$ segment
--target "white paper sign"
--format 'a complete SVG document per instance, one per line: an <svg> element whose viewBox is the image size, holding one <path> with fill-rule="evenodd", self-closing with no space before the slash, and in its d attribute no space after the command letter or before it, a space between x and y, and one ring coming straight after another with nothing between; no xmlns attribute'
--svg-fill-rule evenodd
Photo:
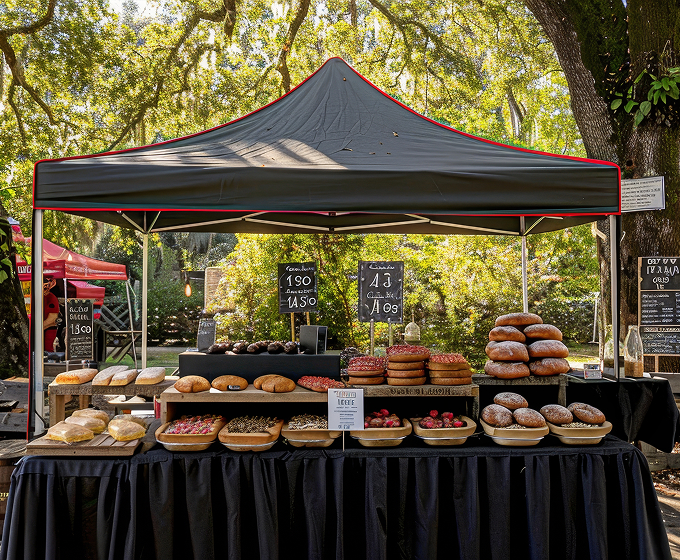
<svg viewBox="0 0 680 560"><path fill-rule="evenodd" d="M621 180L621 212L633 212L649 210L659 210L665 208L665 199L664 176L649 177L638 179Z"/></svg>
<svg viewBox="0 0 680 560"><path fill-rule="evenodd" d="M328 389L328 426L330 430L364 430L364 393L363 389L346 388L344 389Z"/></svg>

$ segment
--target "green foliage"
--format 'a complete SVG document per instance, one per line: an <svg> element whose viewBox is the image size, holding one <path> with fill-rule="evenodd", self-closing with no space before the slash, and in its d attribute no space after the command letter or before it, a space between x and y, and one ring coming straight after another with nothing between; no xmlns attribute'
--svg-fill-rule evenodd
<svg viewBox="0 0 680 560"><path fill-rule="evenodd" d="M670 126L677 121L677 114L680 109L680 67L668 68L665 75L656 76L646 69L640 73L625 93L615 92L615 99L611 102L610 107L613 111L623 109L626 113L634 115L634 127L639 126L645 118L667 126ZM646 96L646 100L639 101L635 99L644 99Z"/></svg>

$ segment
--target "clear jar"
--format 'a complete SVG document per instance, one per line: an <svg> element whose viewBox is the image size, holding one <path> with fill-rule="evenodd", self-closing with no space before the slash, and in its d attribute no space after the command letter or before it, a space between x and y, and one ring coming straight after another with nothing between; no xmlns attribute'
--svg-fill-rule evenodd
<svg viewBox="0 0 680 560"><path fill-rule="evenodd" d="M633 325L628 327L628 332L624 344L624 369L626 377L643 377L644 365L644 350L639 330L637 325Z"/></svg>

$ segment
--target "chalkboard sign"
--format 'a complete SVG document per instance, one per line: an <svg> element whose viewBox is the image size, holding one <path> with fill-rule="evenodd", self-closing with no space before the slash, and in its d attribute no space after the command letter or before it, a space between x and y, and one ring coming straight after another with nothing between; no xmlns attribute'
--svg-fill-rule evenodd
<svg viewBox="0 0 680 560"><path fill-rule="evenodd" d="M403 285L404 263L400 261L359 261L358 278L359 303L358 308L359 321L366 322L372 321L381 322L403 323Z"/></svg>
<svg viewBox="0 0 680 560"><path fill-rule="evenodd" d="M94 300L86 299L66 299L66 360L74 360L93 359L93 347L94 331L93 326Z"/></svg>
<svg viewBox="0 0 680 560"><path fill-rule="evenodd" d="M307 262L303 263L278 263L278 279L279 313L317 312L318 298L315 262Z"/></svg>
<svg viewBox="0 0 680 560"><path fill-rule="evenodd" d="M638 315L640 330L645 355L680 355L680 257L643 257L638 259L639 279L639 287L638 300L639 304Z"/></svg>
<svg viewBox="0 0 680 560"><path fill-rule="evenodd" d="M197 336L197 347L200 352L206 350L215 343L216 335L216 321L213 319L200 319Z"/></svg>

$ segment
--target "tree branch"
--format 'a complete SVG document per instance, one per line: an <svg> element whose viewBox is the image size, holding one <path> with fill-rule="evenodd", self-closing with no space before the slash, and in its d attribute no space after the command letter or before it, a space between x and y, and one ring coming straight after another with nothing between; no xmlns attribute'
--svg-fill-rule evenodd
<svg viewBox="0 0 680 560"><path fill-rule="evenodd" d="M57 0L49 0L46 13L37 21L31 25L5 29L0 29L0 37L8 38L9 37L16 34L23 34L21 35L31 34L41 29L47 25L52 21Z"/></svg>
<svg viewBox="0 0 680 560"><path fill-rule="evenodd" d="M291 88L290 83L290 74L287 62L287 57L291 49L297 34L308 13L310 0L300 0L296 14L289 28L283 45L279 54L278 61L276 68L282 77L282 85L285 92L289 92Z"/></svg>
<svg viewBox="0 0 680 560"><path fill-rule="evenodd" d="M23 120L20 112L14 100L15 85L15 81L13 77L8 90L8 102L14 113L17 120L17 124L21 138L23 147L26 148L26 133L23 124Z"/></svg>

